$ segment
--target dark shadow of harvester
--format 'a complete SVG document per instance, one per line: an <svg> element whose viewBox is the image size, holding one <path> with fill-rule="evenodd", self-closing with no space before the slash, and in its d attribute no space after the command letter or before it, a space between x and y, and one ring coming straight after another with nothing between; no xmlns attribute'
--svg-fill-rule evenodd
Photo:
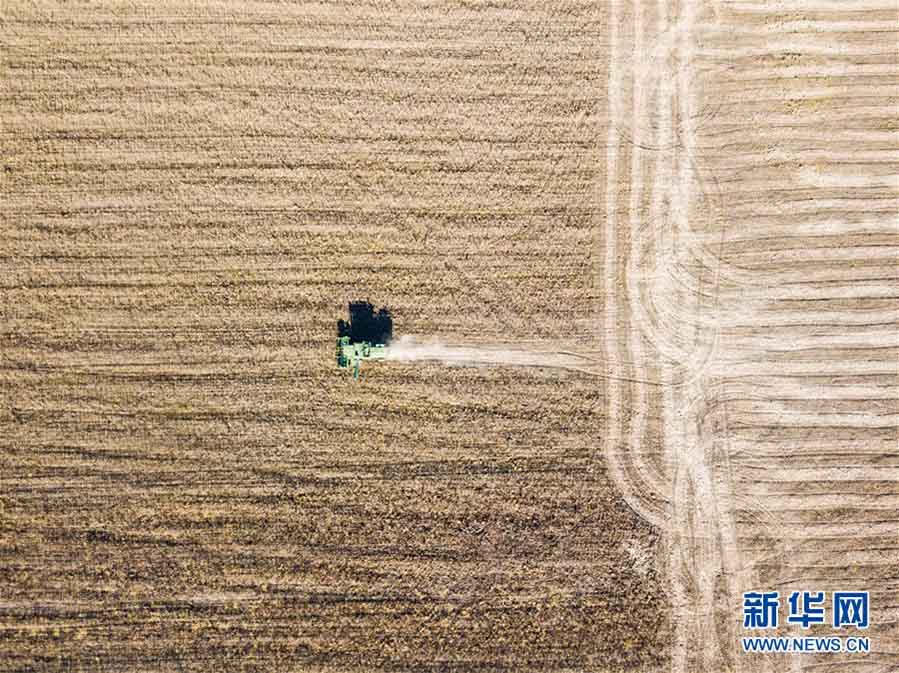
<svg viewBox="0 0 899 673"><path fill-rule="evenodd" d="M337 320L337 344L336 353L338 368L353 368L354 379L358 380L362 360L373 360L384 359L386 355L386 347L392 338L393 322L388 307L383 307L376 311L371 303L366 301L349 302L349 321Z"/></svg>

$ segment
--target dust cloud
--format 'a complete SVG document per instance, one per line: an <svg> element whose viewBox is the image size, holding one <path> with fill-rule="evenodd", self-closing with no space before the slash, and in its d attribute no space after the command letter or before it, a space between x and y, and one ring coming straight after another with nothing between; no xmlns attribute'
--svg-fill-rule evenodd
<svg viewBox="0 0 899 673"><path fill-rule="evenodd" d="M452 366L477 365L504 365L524 367L544 367L574 369L580 369L590 362L590 358L565 351L549 351L518 349L512 349L502 345L490 346L452 345L435 338L424 338L409 336L404 336L388 345L386 353L386 360L410 362L415 361L426 361L437 362Z"/></svg>

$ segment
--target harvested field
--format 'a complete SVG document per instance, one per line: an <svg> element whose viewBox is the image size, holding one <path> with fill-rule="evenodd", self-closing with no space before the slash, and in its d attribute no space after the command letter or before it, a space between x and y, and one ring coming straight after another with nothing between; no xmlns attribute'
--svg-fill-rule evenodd
<svg viewBox="0 0 899 673"><path fill-rule="evenodd" d="M474 2L323 3L247 2L26 3L14 0L0 12L0 258L0 671L461 671L884 672L899 669L899 191L897 7L891 2ZM747 655L740 653L742 591L870 590L872 651L863 655ZM334 365L335 322L353 299L389 305L398 335L412 335L388 362L365 364L360 383Z"/></svg>

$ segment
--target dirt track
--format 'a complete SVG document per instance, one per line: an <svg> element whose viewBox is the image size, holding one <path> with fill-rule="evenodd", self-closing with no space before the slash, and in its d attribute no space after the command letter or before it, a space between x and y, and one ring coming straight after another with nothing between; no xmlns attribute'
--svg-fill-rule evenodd
<svg viewBox="0 0 899 673"><path fill-rule="evenodd" d="M899 552L897 180L897 12L889 3L686 3L612 2L315 5L206 3L200 12L183 2L94 5L12 3L2 11L0 247L5 272L0 288L0 670L548 670L714 672L730 670L887 671L899 665ZM742 590L870 589L874 651L863 657L747 658L737 653ZM475 353L519 349L515 366L443 367L440 363L393 362L364 367L361 385L333 366L334 322L353 298L390 304L400 333L430 335Z"/></svg>
<svg viewBox="0 0 899 673"><path fill-rule="evenodd" d="M661 530L676 624L671 671L891 670L898 665L899 465L897 461L897 365L899 361L897 237L896 90L896 6L858 2L851 11L830 2L803 3L802 12L774 3L613 3L610 90L622 93L611 102L604 225L603 295L617 298L605 304L605 358L609 365L607 459L630 505ZM844 586L870 590L879 615L870 632L875 652L861 656L746 657L734 649L740 635L742 592L761 589L834 591ZM647 452L647 433L661 426L661 451Z"/></svg>

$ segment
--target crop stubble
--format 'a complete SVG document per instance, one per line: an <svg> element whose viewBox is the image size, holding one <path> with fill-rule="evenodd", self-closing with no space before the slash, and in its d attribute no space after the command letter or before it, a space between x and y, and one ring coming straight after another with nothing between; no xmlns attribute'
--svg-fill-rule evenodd
<svg viewBox="0 0 899 673"><path fill-rule="evenodd" d="M3 17L2 332L0 670L29 670L390 669L619 668L664 661L667 605L653 560L656 533L629 510L606 475L595 440L603 425L601 389L582 372L399 365L366 367L360 386L333 365L334 324L349 300L365 296L392 306L399 331L486 342L513 340L576 346L593 335L594 184L602 171L595 133L605 114L603 9L592 6L342 5L206 4L201 10L178 2L100 6L10 4Z"/></svg>

